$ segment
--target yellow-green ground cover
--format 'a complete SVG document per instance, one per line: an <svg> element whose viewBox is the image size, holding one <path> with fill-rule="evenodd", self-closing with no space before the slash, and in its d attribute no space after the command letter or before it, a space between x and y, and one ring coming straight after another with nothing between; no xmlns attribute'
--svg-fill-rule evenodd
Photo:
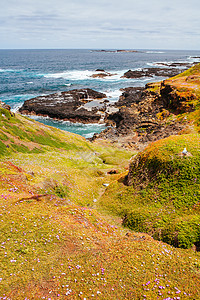
<svg viewBox="0 0 200 300"><path fill-rule="evenodd" d="M148 233L155 238L166 242L177 247L190 248L194 245L198 249L200 245L200 207L199 203L200 199L200 180L199 176L200 166L200 138L198 134L173 136L150 144L145 150L137 154L130 165L129 179L132 183L131 186L126 186L121 178L112 183L99 201L99 209L103 209L124 218L123 224L134 230ZM182 152L185 147L188 151L185 156Z"/></svg>
<svg viewBox="0 0 200 300"><path fill-rule="evenodd" d="M122 227L119 216L135 199L132 193L133 187L124 186L123 179L127 172L129 160L134 153L118 149L104 143L91 143L78 136L48 127L18 115L14 116L6 110L0 108L0 151L1 155L0 168L0 226L0 260L1 264L0 281L0 299L83 299L175 299L200 299L199 293L200 285L199 278L200 272L199 253L191 249L180 249L155 240L149 235L140 232L136 233ZM118 216L112 217L106 216L107 211Z"/></svg>

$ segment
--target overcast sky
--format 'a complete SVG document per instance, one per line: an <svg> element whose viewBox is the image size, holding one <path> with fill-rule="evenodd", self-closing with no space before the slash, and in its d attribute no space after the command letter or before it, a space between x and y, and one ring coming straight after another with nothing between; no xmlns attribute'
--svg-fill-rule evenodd
<svg viewBox="0 0 200 300"><path fill-rule="evenodd" d="M0 49L15 49L19 48L30 49L36 48L40 49L45 48L67 48L130 49L189 49L200 50L200 0L169 0L165 1L159 0L52 0L1 0L0 17Z"/></svg>

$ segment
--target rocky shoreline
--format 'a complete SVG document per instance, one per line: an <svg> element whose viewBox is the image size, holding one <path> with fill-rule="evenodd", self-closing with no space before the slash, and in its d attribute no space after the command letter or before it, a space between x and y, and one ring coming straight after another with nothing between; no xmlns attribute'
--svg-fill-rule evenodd
<svg viewBox="0 0 200 300"><path fill-rule="evenodd" d="M144 88L138 88L132 87L124 89L119 101L114 105L119 108L118 111L107 116L107 124L110 126L102 132L93 136L92 140L101 139L107 139L114 143L126 148L133 148L136 150L141 150L149 144L150 142L167 137L171 135L178 134L183 130L185 124L172 119L167 122L170 112L166 109L161 96L150 89L151 85L148 85Z"/></svg>
<svg viewBox="0 0 200 300"><path fill-rule="evenodd" d="M183 69L173 68L158 68L155 67L151 68L147 68L140 70L133 70L135 71L129 70L127 72L126 71L122 77L127 78L135 78L148 77L152 77L156 76L161 77L171 77L175 76L179 74L183 71Z"/></svg>
<svg viewBox="0 0 200 300"><path fill-rule="evenodd" d="M99 134L95 134L91 140L102 139L107 139L113 143L126 148L133 148L137 150L141 150L151 142L160 139L173 135L179 134L184 128L184 122L176 120L171 110L182 109L183 112L192 111L194 108L192 104L187 102L186 105L184 98L180 98L173 90L166 80L161 82L148 84L144 87L130 87L123 89L118 101L114 103L110 103L105 94L89 89L72 90L67 92L56 93L51 95L41 96L25 101L19 112L23 114L46 116L59 120L85 123L103 123L107 125L107 128ZM151 68L133 71L129 70L123 75L129 78L139 78L142 76L166 76L170 77L181 73L184 69L173 68ZM95 74L98 76L111 76L113 75L101 69L97 69ZM178 63L179 68L181 63Z"/></svg>

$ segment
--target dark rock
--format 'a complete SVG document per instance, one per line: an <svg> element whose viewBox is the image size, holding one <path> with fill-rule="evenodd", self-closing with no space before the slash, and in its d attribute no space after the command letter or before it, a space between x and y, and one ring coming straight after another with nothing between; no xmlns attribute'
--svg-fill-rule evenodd
<svg viewBox="0 0 200 300"><path fill-rule="evenodd" d="M119 98L119 100L116 104L117 107L124 106L129 107L134 103L138 104L142 99L144 96L144 94L145 88L139 87L127 87L129 88L124 88L122 94Z"/></svg>
<svg viewBox="0 0 200 300"><path fill-rule="evenodd" d="M106 98L105 94L95 91L91 89L82 89L80 90L74 90L43 96L36 97L25 101L23 105L19 110L20 113L25 114L32 114L44 116L48 116L52 118L64 120L68 120L74 122L92 123L100 121L101 115L97 112L99 112L98 107L84 108L85 104L94 100Z"/></svg>
<svg viewBox="0 0 200 300"><path fill-rule="evenodd" d="M114 174L118 174L120 172L118 170L114 169L111 170L107 172L107 173L111 175Z"/></svg>
<svg viewBox="0 0 200 300"><path fill-rule="evenodd" d="M143 71L135 70L137 71L128 70L127 73L126 71L122 77L129 78L138 78L146 76L146 73Z"/></svg>
<svg viewBox="0 0 200 300"><path fill-rule="evenodd" d="M104 78L109 76L113 76L117 74L111 74L113 73L106 72L103 70L102 69L101 73L96 73L90 76L90 77L95 78Z"/></svg>
<svg viewBox="0 0 200 300"><path fill-rule="evenodd" d="M133 78L150 77L156 76L165 77L170 77L175 76L183 72L183 69L171 68L170 69L166 68L146 68L146 69L131 71L133 70L128 70L127 73L126 71L122 77L129 78Z"/></svg>
<svg viewBox="0 0 200 300"><path fill-rule="evenodd" d="M191 112L195 110L194 100L196 99L196 94L189 91L189 88L187 92L188 93L180 93L177 88L172 85L168 84L163 81L162 83L160 92L161 98L163 102L164 107L177 113ZM188 79L189 81L189 77L193 77L194 76L189 76L186 80L186 83Z"/></svg>
<svg viewBox="0 0 200 300"><path fill-rule="evenodd" d="M94 74L89 77L94 78L104 78L108 76L112 76L112 74L104 73L96 73L98 74Z"/></svg>
<svg viewBox="0 0 200 300"><path fill-rule="evenodd" d="M169 67L176 67L174 68L181 67L185 67L183 68L187 69L193 66L199 62L193 62L189 63L185 62L176 62L172 63L162 62L157 62L159 63L155 63L155 65L164 66L171 68ZM197 56L196 58L198 58ZM183 72L183 69L182 70Z"/></svg>
<svg viewBox="0 0 200 300"><path fill-rule="evenodd" d="M97 72L105 72L105 70L103 69L96 69Z"/></svg>
<svg viewBox="0 0 200 300"><path fill-rule="evenodd" d="M161 96L153 91L143 88L130 87L123 90L122 95L116 105L119 109L115 112L107 115L107 124L111 126L99 134L96 134L93 138L93 140L97 138L112 140L111 142L119 144L126 148L133 148L137 150L142 150L152 141L164 138L174 134L178 134L182 130L184 125L176 121L165 122L170 114L165 105Z"/></svg>

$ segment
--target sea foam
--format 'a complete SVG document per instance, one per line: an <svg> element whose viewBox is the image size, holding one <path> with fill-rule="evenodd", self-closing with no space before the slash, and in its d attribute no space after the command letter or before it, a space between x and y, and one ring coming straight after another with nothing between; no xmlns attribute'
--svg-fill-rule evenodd
<svg viewBox="0 0 200 300"><path fill-rule="evenodd" d="M99 73L95 71L85 70L73 70L71 71L67 71L55 73L41 74L40 75L45 77L48 78L57 78L55 79L62 78L67 80L76 81L88 80L103 81L109 81L109 82L114 81L129 80L126 78L122 78L122 77L127 70L113 71L109 71L107 72L113 75L111 76L106 76L103 78L96 77L92 77L92 75ZM98 72L100 73L102 73L102 72Z"/></svg>

